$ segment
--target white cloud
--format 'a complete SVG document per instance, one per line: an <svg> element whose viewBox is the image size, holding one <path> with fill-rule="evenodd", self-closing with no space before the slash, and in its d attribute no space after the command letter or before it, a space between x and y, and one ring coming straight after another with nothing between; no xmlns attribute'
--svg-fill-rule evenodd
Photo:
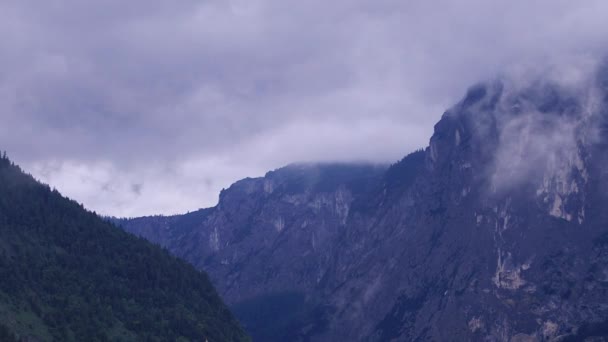
<svg viewBox="0 0 608 342"><path fill-rule="evenodd" d="M88 206L106 214L125 215L181 212L214 203L218 189L242 177L260 175L267 169L302 160L395 160L416 148L425 146L435 123L445 109L458 100L469 85L504 71L545 64L568 65L571 59L590 58L603 54L608 28L604 18L608 5L605 1L572 2L563 0L507 1L402 1L388 0L286 1L282 0L196 1L87 1L63 0L42 2L25 0L0 2L0 146L26 168ZM80 173L115 184L114 195L99 195L99 181L82 182ZM39 172L55 162L63 165L47 178ZM133 194L132 184L143 184L140 197ZM578 70L563 72L563 78L576 79ZM168 172L189 167L194 171ZM206 165L202 170L192 165Z"/></svg>

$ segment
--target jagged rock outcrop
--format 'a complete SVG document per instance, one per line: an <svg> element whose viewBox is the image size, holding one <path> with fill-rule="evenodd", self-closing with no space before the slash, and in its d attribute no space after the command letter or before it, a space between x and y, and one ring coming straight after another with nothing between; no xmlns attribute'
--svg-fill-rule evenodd
<svg viewBox="0 0 608 342"><path fill-rule="evenodd" d="M608 102L608 72L602 69L590 80L572 87L541 80L519 84L503 80L472 87L462 101L446 112L438 123L427 149L412 154L387 169L342 165L337 173L325 172L323 167L296 167L269 173L265 178L241 180L222 194L218 207L176 217L141 218L122 222L126 229L166 245L171 251L208 272L226 301L231 304L255 338L262 340L295 340L334 341L345 340L394 341L449 340L523 341L601 340L608 332L608 210L608 179L605 168L608 163Z"/></svg>

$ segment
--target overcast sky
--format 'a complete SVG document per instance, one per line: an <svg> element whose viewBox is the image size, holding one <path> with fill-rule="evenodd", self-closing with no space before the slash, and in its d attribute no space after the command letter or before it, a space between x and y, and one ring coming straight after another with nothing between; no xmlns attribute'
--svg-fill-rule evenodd
<svg viewBox="0 0 608 342"><path fill-rule="evenodd" d="M242 177L263 175L266 171L296 161L356 161L393 162L415 149L426 146L434 125L445 109L460 99L470 85L511 70L600 56L608 38L607 0L448 1L338 0L220 0L216 1L104 0L2 0L0 6L0 149L38 178L101 214L121 216L180 213L216 204L219 191Z"/></svg>

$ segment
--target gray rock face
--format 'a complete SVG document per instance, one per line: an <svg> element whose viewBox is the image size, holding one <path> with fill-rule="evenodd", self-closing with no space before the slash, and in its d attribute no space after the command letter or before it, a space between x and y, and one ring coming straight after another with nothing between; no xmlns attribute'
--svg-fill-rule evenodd
<svg viewBox="0 0 608 342"><path fill-rule="evenodd" d="M496 341L555 341L599 340L608 335L608 204L608 124L608 72L598 72L598 77L586 85L574 88L540 81L517 86L505 81L473 86L461 102L446 112L436 126L427 150L415 152L388 168L357 165L298 165L271 172L263 178L241 180L220 195L219 206L180 216L140 218L122 221L124 228L161 244L180 257L207 271L226 302L230 304L254 338L260 341L338 341L359 340L372 341L473 340Z"/></svg>
<svg viewBox="0 0 608 342"><path fill-rule="evenodd" d="M174 254L207 271L219 292L240 316L251 332L263 341L272 340L297 339L299 335L306 336L324 328L327 322L324 317L327 304L317 291L330 276L327 272L333 265L336 243L345 228L354 202L376 188L387 167L370 165L303 164L289 166L269 173L263 178L241 180L220 194L219 204L213 208L200 210L189 214L169 217L147 217L120 221L121 225L127 230L167 247ZM312 319L314 327L306 328Z"/></svg>

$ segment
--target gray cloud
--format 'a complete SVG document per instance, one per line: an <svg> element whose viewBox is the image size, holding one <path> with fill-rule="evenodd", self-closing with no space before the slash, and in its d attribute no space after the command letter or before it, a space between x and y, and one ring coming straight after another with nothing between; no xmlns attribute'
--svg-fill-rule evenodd
<svg viewBox="0 0 608 342"><path fill-rule="evenodd" d="M602 55L608 31L604 18L608 4L599 0L580 3L569 1L404 1L382 0L293 1L271 0L197 1L95 1L57 0L51 1L11 0L0 3L0 146L36 176L103 214L130 215L179 212L215 204L218 191L240 177L261 175L267 170L294 161L360 160L391 161L426 143L442 111L458 100L468 86L501 72L526 74L540 64L569 65L568 61ZM133 184L146 184L135 192ZM566 77L576 77L575 68Z"/></svg>
<svg viewBox="0 0 608 342"><path fill-rule="evenodd" d="M605 58L584 57L572 58L559 64L551 63L532 69L528 68L503 75L498 82L486 85L490 93L486 98L498 96L499 100L490 115L478 107L479 114L475 122L475 128L482 137L489 137L497 133L498 145L495 151L490 147L485 153L492 153L496 163L491 168L494 190L508 190L525 182L530 183L547 174L569 169L575 164L582 164L579 154L581 148L586 148L601 141L598 122L602 123L603 93L599 82L605 74Z"/></svg>

